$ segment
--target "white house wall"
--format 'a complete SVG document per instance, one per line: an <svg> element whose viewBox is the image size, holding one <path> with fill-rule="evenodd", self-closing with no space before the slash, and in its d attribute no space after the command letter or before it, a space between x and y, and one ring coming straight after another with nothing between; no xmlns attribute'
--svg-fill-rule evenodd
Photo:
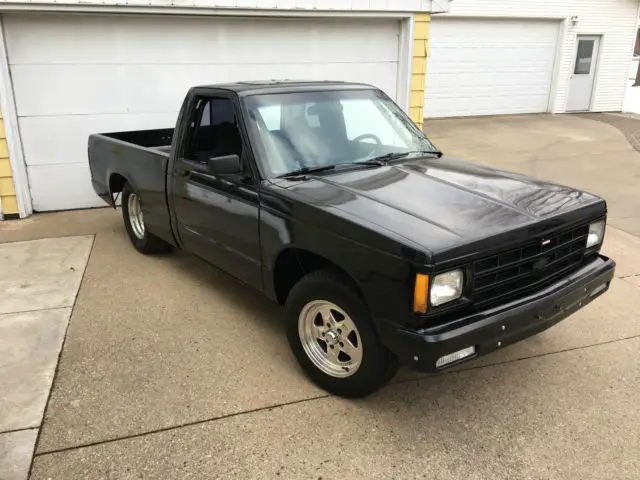
<svg viewBox="0 0 640 480"><path fill-rule="evenodd" d="M598 68L592 104L592 111L621 111L623 103L638 14L638 0L483 0L455 0L451 4L449 13L444 16L557 18L564 19L560 34L560 46L556 63L555 89L552 93L551 112L564 112L569 90L569 83L574 60L576 35L603 35L598 63ZM570 19L574 15L578 17L578 23L573 25Z"/></svg>

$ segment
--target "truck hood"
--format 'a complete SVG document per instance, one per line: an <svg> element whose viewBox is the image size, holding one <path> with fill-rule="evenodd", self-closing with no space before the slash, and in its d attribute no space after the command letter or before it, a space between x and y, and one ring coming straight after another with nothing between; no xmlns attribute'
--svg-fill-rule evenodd
<svg viewBox="0 0 640 480"><path fill-rule="evenodd" d="M507 172L449 158L423 158L401 164L375 168L366 168L318 175L289 187L323 204L336 208L351 216L409 240L429 252L434 253L489 238L506 231L523 230L523 238L534 233L530 226L540 231L568 221L604 214L606 210L605 202L595 196L575 189L546 182L515 173Z"/></svg>

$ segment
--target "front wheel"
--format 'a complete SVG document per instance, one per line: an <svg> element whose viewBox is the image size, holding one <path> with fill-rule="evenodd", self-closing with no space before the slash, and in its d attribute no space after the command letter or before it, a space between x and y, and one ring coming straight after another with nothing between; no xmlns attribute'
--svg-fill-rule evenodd
<svg viewBox="0 0 640 480"><path fill-rule="evenodd" d="M122 209L125 228L132 243L136 249L142 253L149 254L153 254L170 252L173 248L170 244L159 238L149 232L145 223L139 195L128 182L124 184L122 192Z"/></svg>
<svg viewBox="0 0 640 480"><path fill-rule="evenodd" d="M290 292L285 306L288 324L288 340L298 362L313 381L325 390L342 397L364 397L376 391L390 380L397 370L397 360L380 342L374 329L365 303L352 286L336 272L329 270L322 270L307 274Z"/></svg>

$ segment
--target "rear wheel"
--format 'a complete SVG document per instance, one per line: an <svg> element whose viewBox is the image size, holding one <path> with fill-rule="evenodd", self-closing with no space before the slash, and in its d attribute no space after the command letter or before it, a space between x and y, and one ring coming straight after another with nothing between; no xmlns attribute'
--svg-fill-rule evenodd
<svg viewBox="0 0 640 480"><path fill-rule="evenodd" d="M139 194L133 189L129 183L125 183L122 192L122 209L125 228L134 247L142 253L149 254L153 254L170 252L173 248L170 244L150 233L145 225Z"/></svg>
<svg viewBox="0 0 640 480"><path fill-rule="evenodd" d="M397 371L397 360L380 342L374 329L365 303L349 282L332 270L322 270L310 273L294 286L287 299L286 306L289 343L300 365L314 382L331 393L345 397L361 397L371 394L389 381Z"/></svg>

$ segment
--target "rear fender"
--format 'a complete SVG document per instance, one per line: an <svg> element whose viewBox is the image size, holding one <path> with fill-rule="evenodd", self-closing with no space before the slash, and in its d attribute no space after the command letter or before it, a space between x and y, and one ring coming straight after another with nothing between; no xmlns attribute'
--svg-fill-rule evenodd
<svg viewBox="0 0 640 480"><path fill-rule="evenodd" d="M128 183L136 191L138 190L136 184L128 176L123 174L119 172L109 171L107 178L109 193L109 204L115 209L117 208L117 204L118 198L123 189L124 183ZM123 180L115 180L116 183L114 183L114 177L121 177Z"/></svg>

